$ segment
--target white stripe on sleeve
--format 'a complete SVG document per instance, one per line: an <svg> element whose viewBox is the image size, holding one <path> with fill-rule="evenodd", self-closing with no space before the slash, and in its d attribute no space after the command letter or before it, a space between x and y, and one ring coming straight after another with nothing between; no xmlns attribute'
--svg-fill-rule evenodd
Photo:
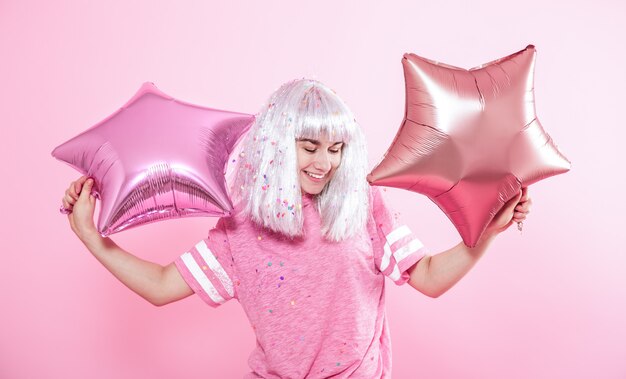
<svg viewBox="0 0 626 379"><path fill-rule="evenodd" d="M411 232L407 225L403 225L390 232L386 237L386 239L390 246L391 245L392 245L399 240L404 237L412 233Z"/></svg>
<svg viewBox="0 0 626 379"><path fill-rule="evenodd" d="M197 263L190 252L186 252L180 257L193 276L202 288L215 303L221 304L225 302L225 301L213 285Z"/></svg>
<svg viewBox="0 0 626 379"><path fill-rule="evenodd" d="M230 297L234 295L233 283L226 272L219 262L215 257L204 241L201 241L195 246L198 251L208 266L214 273L220 281Z"/></svg>
<svg viewBox="0 0 626 379"><path fill-rule="evenodd" d="M381 265L380 270L383 271L388 267L392 253L391 249L391 245L399 240L404 237L411 234L410 230L407 225L402 225L391 232L385 236L387 242L385 243L384 248L384 254L381 261Z"/></svg>
<svg viewBox="0 0 626 379"><path fill-rule="evenodd" d="M400 273L399 269L397 265L394 265L394 268L392 272L389 276L389 278L395 282L396 281L400 278Z"/></svg>
<svg viewBox="0 0 626 379"><path fill-rule="evenodd" d="M381 272L385 270L388 267L392 253L389 243L385 243L384 248L384 254L382 258L380 269Z"/></svg>
<svg viewBox="0 0 626 379"><path fill-rule="evenodd" d="M399 249L394 253L394 257L397 265L405 258L414 252L418 250L424 246L422 242L416 238L412 240L406 245Z"/></svg>

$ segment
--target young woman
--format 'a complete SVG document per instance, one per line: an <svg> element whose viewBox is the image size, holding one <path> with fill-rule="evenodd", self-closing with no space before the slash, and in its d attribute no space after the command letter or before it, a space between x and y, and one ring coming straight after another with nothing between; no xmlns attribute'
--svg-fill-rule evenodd
<svg viewBox="0 0 626 379"><path fill-rule="evenodd" d="M385 275L398 285L406 283L428 296L438 297L460 280L483 254L494 237L515 222L523 221L530 210L531 201L525 188L496 216L476 247L470 248L462 243L432 256L406 225L399 224L385 205L378 189L370 187L366 181L367 155L364 137L351 112L333 91L317 81L303 79L286 83L272 95L243 142L231 193L236 206L234 216L220 219L206 237L165 267L138 258L120 248L110 239L99 236L93 221L95 200L90 194L93 180L83 177L71 184L64 198L64 206L72 211L68 216L73 231L100 262L130 289L155 305L165 305L195 293L213 308L233 298L238 300L248 317L257 338L257 346L249 357L250 378L387 378L391 376L391 349L385 313Z"/></svg>

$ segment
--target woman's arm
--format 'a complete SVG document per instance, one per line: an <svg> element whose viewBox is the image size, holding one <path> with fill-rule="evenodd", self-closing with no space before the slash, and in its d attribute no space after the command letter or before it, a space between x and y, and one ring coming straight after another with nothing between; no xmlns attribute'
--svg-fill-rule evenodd
<svg viewBox="0 0 626 379"><path fill-rule="evenodd" d="M151 303L158 306L164 305L191 295L193 291L184 280L173 263L165 267L158 264L143 260L122 249L109 238L104 238L98 233L93 221L93 217L96 199L90 195L93 181L84 176L71 184L63 200L64 207L72 212L67 215L71 228L78 237L99 262L127 287Z"/></svg>
<svg viewBox="0 0 626 379"><path fill-rule="evenodd" d="M467 247L462 241L458 244L450 249L432 256L428 255L424 257L409 269L410 278L408 283L414 288L426 295L435 298L440 296L456 284L475 264L487 249L488 246L495 237L495 235L490 235L473 248Z"/></svg>
<svg viewBox="0 0 626 379"><path fill-rule="evenodd" d="M428 255L424 257L409 269L410 278L408 283L414 288L428 296L436 298L454 286L475 264L486 251L488 247L498 234L505 230L514 222L522 222L529 212L532 201L528 195L527 188L523 188L519 195L506 203L502 209L494 218L475 247L471 248L467 246L462 242L450 249L432 256Z"/></svg>
<svg viewBox="0 0 626 379"><path fill-rule="evenodd" d="M181 299L193 294L193 290L186 283L173 263L164 267L158 264L141 259L135 256L116 245L114 241L109 238L104 238L96 233L88 236L82 240L85 245L98 261L119 280L130 289L154 305L161 306Z"/></svg>

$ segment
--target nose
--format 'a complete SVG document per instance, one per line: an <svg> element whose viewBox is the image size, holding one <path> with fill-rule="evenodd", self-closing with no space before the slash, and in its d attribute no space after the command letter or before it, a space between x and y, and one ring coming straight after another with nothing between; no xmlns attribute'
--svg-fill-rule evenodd
<svg viewBox="0 0 626 379"><path fill-rule="evenodd" d="M327 152L319 152L316 156L314 163L314 167L318 170L325 172L329 171L331 167L331 158L329 153Z"/></svg>

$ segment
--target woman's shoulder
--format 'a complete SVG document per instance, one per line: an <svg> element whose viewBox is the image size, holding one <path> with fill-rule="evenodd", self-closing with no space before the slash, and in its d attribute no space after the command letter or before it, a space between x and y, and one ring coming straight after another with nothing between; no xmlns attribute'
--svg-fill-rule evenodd
<svg viewBox="0 0 626 379"><path fill-rule="evenodd" d="M228 233L232 237L238 236L240 237L244 237L249 234L255 234L256 232L257 226L251 219L242 204L236 204L229 215L221 216L215 227Z"/></svg>
<svg viewBox="0 0 626 379"><path fill-rule="evenodd" d="M380 187L376 186L371 186L370 184L369 189L369 203L370 211L375 211L381 207L384 207L384 200L381 192L382 192Z"/></svg>
<svg viewBox="0 0 626 379"><path fill-rule="evenodd" d="M218 221L217 225L225 229L231 229L235 228L245 222L246 219L244 209L239 205L241 204L236 204L231 212L227 215L222 216Z"/></svg>

